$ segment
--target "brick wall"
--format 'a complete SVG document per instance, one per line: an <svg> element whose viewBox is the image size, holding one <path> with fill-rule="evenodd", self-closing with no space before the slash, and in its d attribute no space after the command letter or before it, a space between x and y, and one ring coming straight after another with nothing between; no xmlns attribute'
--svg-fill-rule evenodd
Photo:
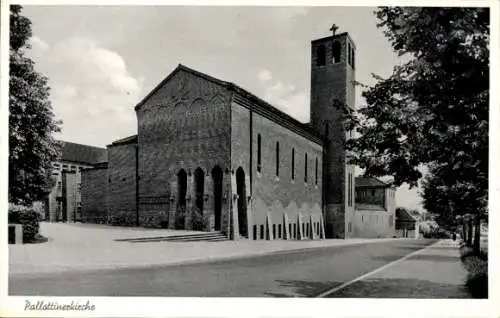
<svg viewBox="0 0 500 318"><path fill-rule="evenodd" d="M108 170L105 168L96 168L94 169L86 169L82 171L81 176L82 222L91 223L107 223L107 204Z"/></svg>
<svg viewBox="0 0 500 318"><path fill-rule="evenodd" d="M175 207L169 214L171 198L173 204L177 204L178 199L177 186L177 173L183 168L188 174L188 185L191 181L196 168L200 167L207 176L208 201L206 203L206 217L212 218L210 187L211 170L217 165L225 172L223 191L228 189L230 182L229 172L230 152L230 123L229 104L230 94L225 88L211 81L180 69L154 93L147 100L137 111L138 123L139 165L139 207L141 224L148 226L158 226L163 222L168 222L170 228L175 224L171 220L175 215Z"/></svg>
<svg viewBox="0 0 500 318"><path fill-rule="evenodd" d="M63 210L66 215L66 220L69 222L75 222L76 220L77 203L76 198L77 194L77 179L80 179L80 177L76 175L76 172L65 172L63 171L62 175L62 179L63 195L65 198L63 205Z"/></svg>
<svg viewBox="0 0 500 318"><path fill-rule="evenodd" d="M233 102L231 106L231 170L234 179L237 169L241 167L247 176L250 178L250 146L251 142L250 123L250 112L248 109ZM238 227L237 224L238 220L230 219L233 221L227 225L232 238L238 238L237 231ZM236 202L232 198L230 202L231 213L236 214ZM230 197L231 198L236 195L237 189L232 187ZM253 229L251 224L249 224L249 230ZM260 212L254 209L254 213L258 213ZM251 232L249 237L252 237ZM265 213L262 210L261 213Z"/></svg>
<svg viewBox="0 0 500 318"><path fill-rule="evenodd" d="M285 213L291 225L297 224L300 212L302 222L309 222L312 215L313 222L319 222L321 213L322 163L322 146L255 112L252 112L252 132L250 132L250 112L248 108L233 102L232 107L232 129L231 150L232 170L236 171L239 167L243 168L246 175L250 176L250 144L252 144L252 170L251 213L248 217L249 237L261 238L261 229L266 229L266 219L270 219L270 226L274 231L276 236L284 232L283 225ZM261 134L261 172L257 171L258 160L257 155L258 135ZM276 142L279 142L279 176L276 176ZM292 181L292 148L295 148L295 177ZM307 184L304 179L305 171L305 152L308 156L308 162L307 169L308 173ZM316 185L316 173L315 169L316 159L318 159L318 176ZM254 230L258 231L254 236Z"/></svg>
<svg viewBox="0 0 500 318"><path fill-rule="evenodd" d="M81 218L78 208L81 202L80 186L81 178L81 169L90 168L91 164L85 164L66 161L62 162L53 162L52 164L53 170L52 177L55 183L47 197L44 201L46 213L45 218L46 220L51 222L62 221L62 210L64 205L68 205L61 202L68 201L67 197L63 197L63 173L72 173L76 176L69 181L65 179L64 183L66 187L71 187L71 190L64 189L64 193L72 195L70 206L75 208L74 219L79 222Z"/></svg>
<svg viewBox="0 0 500 318"><path fill-rule="evenodd" d="M344 184L345 202L344 209L346 210L343 217L341 211L337 212L338 213L337 220L344 218L344 223L337 223L337 227L344 233L344 237L349 238L355 237L356 235L352 228L353 226L352 224L356 222L355 211L356 194L355 191L355 167L352 165L346 165L344 173L344 180L346 180ZM351 225L348 224L351 223Z"/></svg>
<svg viewBox="0 0 500 318"><path fill-rule="evenodd" d="M392 237L396 235L395 230L395 219L394 214L387 211L379 210L381 211L361 210L356 210L352 225L352 230L356 237L374 238L383 237Z"/></svg>
<svg viewBox="0 0 500 318"><path fill-rule="evenodd" d="M136 225L137 212L136 207L136 147L135 143L123 144L108 146L108 154L109 158L108 171L108 223L120 225Z"/></svg>

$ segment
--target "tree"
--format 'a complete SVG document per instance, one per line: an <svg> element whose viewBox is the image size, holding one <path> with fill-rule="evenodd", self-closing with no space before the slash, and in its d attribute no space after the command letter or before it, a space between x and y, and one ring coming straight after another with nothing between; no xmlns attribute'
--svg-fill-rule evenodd
<svg viewBox="0 0 500 318"><path fill-rule="evenodd" d="M464 233L464 240L468 245L472 245L473 231L475 227L474 240L474 249L479 252L480 244L480 220L485 214L486 210L481 208L487 205L487 202L481 202L487 200L486 194L479 188L473 185L461 182L457 182L455 176L457 172L449 169L445 164L442 167L434 166L430 169L430 173L425 177L422 183L423 190L421 194L425 209L439 214L438 221L443 224L454 224L458 215L460 221L463 225ZM477 217L473 218L474 214Z"/></svg>
<svg viewBox="0 0 500 318"><path fill-rule="evenodd" d="M49 90L46 77L35 71L33 61L25 55L25 51L30 48L28 41L32 34L30 20L21 15L22 7L18 5L10 5L10 54L9 97L9 201L18 204L29 204L39 199L51 189L51 162L58 159L59 153L59 144L53 137L53 133L59 131L60 122L55 120L49 97Z"/></svg>
<svg viewBox="0 0 500 318"><path fill-rule="evenodd" d="M447 185L462 193L472 193L467 199L473 206L474 213L480 218L480 212L486 210L488 186L488 128L489 70L489 8L382 7L378 9L375 13L386 36L397 53L405 58L407 62L395 67L390 77L382 78L374 75L378 82L363 93L367 104L356 113L345 112L346 128L356 130L358 137L345 142L352 162L365 170L365 175L380 176L393 175L395 187L407 182L413 188L423 176L418 168L435 164L445 176L454 175L454 182Z"/></svg>

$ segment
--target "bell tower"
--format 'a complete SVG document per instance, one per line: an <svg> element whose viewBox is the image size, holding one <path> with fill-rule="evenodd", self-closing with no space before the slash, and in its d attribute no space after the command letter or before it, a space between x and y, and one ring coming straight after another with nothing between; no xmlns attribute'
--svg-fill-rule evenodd
<svg viewBox="0 0 500 318"><path fill-rule="evenodd" d="M311 125L318 135L322 136L325 142L323 157L323 210L325 222L325 232L327 238L343 238L354 236L355 186L354 166L347 165L344 144L345 140L351 136L344 128L342 117L342 109L335 106L335 104L355 110L355 44L347 32L336 34L338 27L334 24L330 30L334 33L330 36L311 41L311 94L310 98L311 118Z"/></svg>

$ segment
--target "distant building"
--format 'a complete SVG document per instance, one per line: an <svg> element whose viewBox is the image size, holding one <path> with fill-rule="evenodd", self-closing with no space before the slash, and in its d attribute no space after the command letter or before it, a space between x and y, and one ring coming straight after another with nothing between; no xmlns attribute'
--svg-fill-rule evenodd
<svg viewBox="0 0 500 318"><path fill-rule="evenodd" d="M57 162L52 162L53 171L52 176L55 180L55 184L50 193L46 198L44 204L44 216L45 220L53 222L73 222L81 220L81 174L83 169L94 168L96 164L107 161L107 149L95 147L69 142L62 142L61 160Z"/></svg>
<svg viewBox="0 0 500 318"><path fill-rule="evenodd" d="M390 185L375 178L356 177L355 181L356 185L356 218L355 227L353 230L355 237L391 237L396 235L395 228L395 189Z"/></svg>
<svg viewBox="0 0 500 318"><path fill-rule="evenodd" d="M410 238L419 238L420 233L419 232L419 226L420 220L418 216L411 213L405 209L401 209L397 208L396 211L396 229L397 237Z"/></svg>

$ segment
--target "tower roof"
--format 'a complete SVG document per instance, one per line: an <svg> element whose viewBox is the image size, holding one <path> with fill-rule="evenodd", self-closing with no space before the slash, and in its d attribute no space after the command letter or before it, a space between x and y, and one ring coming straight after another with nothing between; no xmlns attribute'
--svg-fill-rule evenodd
<svg viewBox="0 0 500 318"><path fill-rule="evenodd" d="M347 37L352 41L350 41L352 45L356 48L356 45L353 39L349 34L348 32L343 32L341 33L324 37L312 40L311 43L322 42L328 40L332 40L343 37Z"/></svg>

